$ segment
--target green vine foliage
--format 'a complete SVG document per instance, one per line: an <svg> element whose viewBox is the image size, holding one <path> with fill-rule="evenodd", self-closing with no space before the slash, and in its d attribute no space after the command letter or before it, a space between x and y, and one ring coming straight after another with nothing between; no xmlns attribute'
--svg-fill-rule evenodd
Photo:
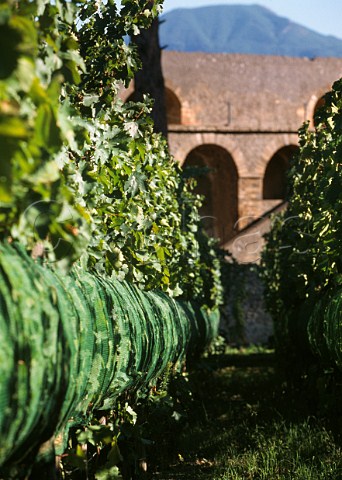
<svg viewBox="0 0 342 480"><path fill-rule="evenodd" d="M73 195L58 167L56 159L63 145L68 146L74 142L68 110L59 100L67 71L78 81L83 62L77 51L77 42L70 36L73 4L57 2L55 6L43 1L32 2L26 1L16 2L8 0L0 6L0 37L2 46L0 76L0 237L21 240L31 251L40 239L45 253L50 255L50 259L64 259L65 263L75 260L84 248L84 239L79 233L78 225L83 222L84 212L73 203ZM66 32L64 36L58 33L62 27ZM56 247L48 250L47 245Z"/></svg>
<svg viewBox="0 0 342 480"><path fill-rule="evenodd" d="M284 214L274 219L272 231L267 235L267 246L263 256L264 277L266 282L266 295L268 306L274 318L278 336L281 340L292 330L295 334L290 342L295 336L300 343L306 336L306 323L314 306L324 295L332 293L342 284L342 192L341 188L342 176L342 79L333 84L332 90L325 95L325 106L316 114L316 129L311 131L306 123L299 132L300 151L293 164L289 174L289 206Z"/></svg>
<svg viewBox="0 0 342 480"><path fill-rule="evenodd" d="M219 304L221 295L220 266L213 242L200 231L198 209L201 200L192 192L193 181L185 179L169 153L165 139L154 132L149 115L152 102L145 97L144 103L122 103L118 98L118 91L131 80L139 64L135 47L125 44L124 37L147 27L161 10L161 1L124 0L120 10L114 0L92 2L57 0L14 1L6 0L0 10L0 35L8 44L0 73L0 144L2 155L0 171L0 239L20 240L35 256L41 256L60 267L70 267L76 260L88 269L137 284L144 289L161 289L172 295L195 299L211 308Z"/></svg>

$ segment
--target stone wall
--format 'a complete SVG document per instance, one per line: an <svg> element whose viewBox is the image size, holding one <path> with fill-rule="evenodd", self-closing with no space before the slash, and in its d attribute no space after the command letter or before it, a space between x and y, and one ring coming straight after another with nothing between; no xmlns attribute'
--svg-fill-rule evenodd
<svg viewBox="0 0 342 480"><path fill-rule="evenodd" d="M257 345L272 346L273 340L273 322L271 317L265 308L263 293L264 288L255 264L234 264L230 274L225 279L227 289L227 293L220 321L220 334L232 345L240 346L252 344Z"/></svg>
<svg viewBox="0 0 342 480"><path fill-rule="evenodd" d="M225 128L237 132L249 132L258 131L271 132L284 131L295 132L304 120L311 120L316 103L331 86L334 81L342 76L342 59L326 58L318 58L314 59L264 55L218 54L190 53L163 51L162 60L163 72L166 85L179 99L181 106L187 113L180 123L185 126Z"/></svg>
<svg viewBox="0 0 342 480"><path fill-rule="evenodd" d="M222 330L231 342L266 343L272 334L272 322L263 305L262 285L253 269L258 262L264 242L262 235L270 228L269 212L283 206L285 198L284 190L286 171L292 155L298 147L298 128L307 120L314 129L313 119L316 107L323 102L321 98L342 75L342 59L322 58L315 59L252 55L188 53L163 51L162 65L165 82L168 114L168 139L171 153L182 166L198 164L208 166L210 171L206 179L200 180L199 193L205 193L207 197L202 213L209 233L220 239L222 248L229 250L240 265L241 273L237 273L229 280L231 287L222 321ZM133 84L121 94L125 101L134 90ZM240 286L245 294L241 298Z"/></svg>
<svg viewBox="0 0 342 480"><path fill-rule="evenodd" d="M306 121L310 121L313 128L313 116L323 94L330 89L334 81L342 76L342 59L322 58L315 59L251 55L190 53L163 51L162 64L165 81L168 112L168 135L170 150L176 160L182 165L193 164L194 159L202 158L203 162L212 168L206 184L202 183L199 193L211 192L203 211L206 217L212 217L211 231L224 245L242 229L264 215L266 211L284 201L284 193L275 193L273 199L268 192L277 190L271 185L265 189L265 182L279 182L279 175L285 176L284 161L287 166L298 143L297 129ZM121 96L125 100L134 90L133 83ZM267 167L272 162L273 177L266 178Z"/></svg>

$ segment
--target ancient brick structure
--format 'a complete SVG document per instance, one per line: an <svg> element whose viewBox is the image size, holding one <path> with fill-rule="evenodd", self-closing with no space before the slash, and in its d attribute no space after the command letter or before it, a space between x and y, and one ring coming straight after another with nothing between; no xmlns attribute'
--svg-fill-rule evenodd
<svg viewBox="0 0 342 480"><path fill-rule="evenodd" d="M166 88L170 152L181 165L197 165L210 167L209 174L199 178L199 191L205 193L207 199L202 212L207 229L214 235L220 238L223 246L231 244L231 240L237 233L283 201L286 188L285 173L291 157L298 147L297 130L307 119L313 127L314 113L323 96L331 87L334 81L342 76L342 59L322 58L315 59L233 54L210 54L173 52L163 51L162 64ZM122 96L126 100L134 91L133 84Z"/></svg>

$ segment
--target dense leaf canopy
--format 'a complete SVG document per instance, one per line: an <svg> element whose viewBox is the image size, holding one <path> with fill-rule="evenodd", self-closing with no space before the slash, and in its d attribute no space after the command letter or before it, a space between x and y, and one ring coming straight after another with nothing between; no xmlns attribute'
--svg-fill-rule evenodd
<svg viewBox="0 0 342 480"><path fill-rule="evenodd" d="M3 50L0 74L0 146L2 158L0 164L0 238L22 242L32 254L65 269L77 260L86 267L116 278L129 280L146 289L160 288L174 296L194 297L211 307L220 302L219 264L213 243L200 232L198 209L201 200L192 193L192 181L182 179L181 172L168 152L166 141L154 131L149 115L151 102L123 104L118 97L118 90L130 82L139 64L135 48L124 41L125 36L138 33L140 28L146 28L161 9L161 1L123 0L119 10L114 0L104 2L25 0L18 2L6 0L0 8L0 37L4 39L7 48Z"/></svg>
<svg viewBox="0 0 342 480"><path fill-rule="evenodd" d="M263 256L264 272L267 288L266 294L269 308L274 317L278 334L281 342L292 330L291 344L294 338L299 343L308 336L308 321L317 304L324 299L323 309L318 316L323 323L324 305L329 305L330 300L342 287L342 192L341 188L342 178L342 137L341 133L342 121L342 79L333 84L332 90L325 95L325 105L316 115L316 129L310 129L306 123L300 131L300 151L295 159L289 175L290 190L288 208L284 215L274 219L272 231L267 235L267 247ZM334 319L335 334L329 333L331 340L336 336L340 324ZM322 332L317 332L316 339L322 337Z"/></svg>

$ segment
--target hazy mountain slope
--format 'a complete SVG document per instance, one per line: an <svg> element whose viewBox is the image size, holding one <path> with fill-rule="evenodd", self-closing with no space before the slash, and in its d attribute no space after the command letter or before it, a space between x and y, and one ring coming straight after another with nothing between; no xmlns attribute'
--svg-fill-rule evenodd
<svg viewBox="0 0 342 480"><path fill-rule="evenodd" d="M314 57L319 56L325 56L342 57L342 40L335 37L322 35L282 17L263 7L256 5L219 5L217 6L188 9L184 8L171 11L161 16L163 21L160 27L160 42L166 49L192 52L197 51L217 53L243 53Z"/></svg>

